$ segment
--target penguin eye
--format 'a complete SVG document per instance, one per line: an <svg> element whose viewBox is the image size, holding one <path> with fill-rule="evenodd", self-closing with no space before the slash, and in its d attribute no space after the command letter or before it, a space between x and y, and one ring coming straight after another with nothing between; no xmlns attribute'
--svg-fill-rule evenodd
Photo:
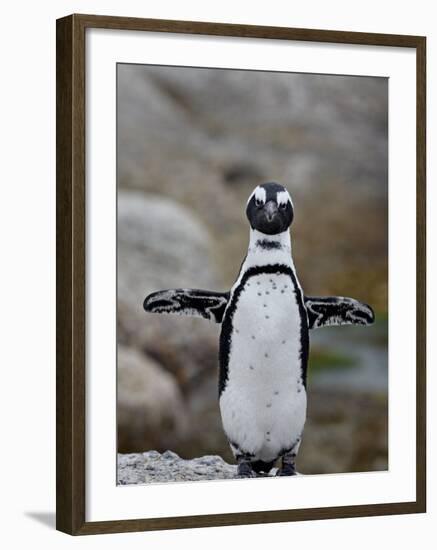
<svg viewBox="0 0 437 550"><path fill-rule="evenodd" d="M255 202L256 206L259 207L263 205L263 201L257 198L256 197Z"/></svg>
<svg viewBox="0 0 437 550"><path fill-rule="evenodd" d="M285 210L287 206L287 203L280 203L279 207L281 210Z"/></svg>

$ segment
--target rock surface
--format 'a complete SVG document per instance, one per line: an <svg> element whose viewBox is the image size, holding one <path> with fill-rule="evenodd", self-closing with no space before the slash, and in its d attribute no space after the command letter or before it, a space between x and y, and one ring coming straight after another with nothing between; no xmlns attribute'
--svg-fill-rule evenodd
<svg viewBox="0 0 437 550"><path fill-rule="evenodd" d="M220 290L211 258L211 242L208 231L196 218L183 207L168 199L133 191L119 191L118 198L118 343L145 353L162 365L174 375L183 390L202 369L210 368L217 355L218 328L215 324L188 317L180 318L164 315L145 314L142 306L144 298L151 292L165 288L190 287Z"/></svg>
<svg viewBox="0 0 437 550"><path fill-rule="evenodd" d="M134 191L120 190L118 194L118 288L122 299L136 310L141 309L144 292L154 290L164 284L184 286L195 283L211 288L218 283L212 267L211 256L212 245L208 230L201 222L197 220L194 214L173 200L160 196Z"/></svg>
<svg viewBox="0 0 437 550"><path fill-rule="evenodd" d="M186 406L176 380L174 376L167 372L151 358L131 348L127 348L120 345L118 349L117 392L117 408L118 440L119 448L133 447L138 449L145 448L155 448L159 445L168 445L175 444L186 436L188 425L188 420Z"/></svg>
<svg viewBox="0 0 437 550"><path fill-rule="evenodd" d="M274 167L278 179L297 187L311 184L323 174L326 180L340 177L361 184L369 182L380 193L385 191L376 188L378 180L386 177L387 133L387 84L386 79L322 75L166 67L137 66L125 64L120 67L118 80L121 157L120 174L123 186L146 188L159 187L165 193L176 181L180 183L177 193L188 200L187 188L197 190L196 197L202 201L213 183L232 186L269 176ZM197 185L203 179L205 186ZM224 194L223 201L230 199Z"/></svg>
<svg viewBox="0 0 437 550"><path fill-rule="evenodd" d="M236 479L237 466L227 464L220 456L205 456L185 461L172 451L166 451L161 454L155 450L142 453L118 454L118 483L122 485L152 483L228 479Z"/></svg>

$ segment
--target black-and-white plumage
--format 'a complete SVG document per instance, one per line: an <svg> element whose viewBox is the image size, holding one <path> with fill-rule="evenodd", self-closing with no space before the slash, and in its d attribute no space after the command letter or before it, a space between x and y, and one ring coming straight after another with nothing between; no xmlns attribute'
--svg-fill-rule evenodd
<svg viewBox="0 0 437 550"><path fill-rule="evenodd" d="M173 289L155 292L149 295L144 301L143 306L146 311L157 313L167 313L185 315L197 316L220 323L222 322L224 312L229 299L229 292L223 293L192 289Z"/></svg>
<svg viewBox="0 0 437 550"><path fill-rule="evenodd" d="M370 307L351 298L337 297L305 297L298 280L292 258L289 228L294 216L293 203L287 190L279 184L269 183L257 187L249 197L246 212L251 227L249 248L238 277L230 291L225 293L186 289L158 291L148 296L144 302L145 310L151 312L196 315L221 324L219 360L219 402L223 426L238 465L239 476L248 477L269 471L278 458L283 459L279 475L293 475L295 471L295 460L300 444L306 417L306 378L309 348L309 329L327 326L352 324L367 325L373 323L374 315Z"/></svg>
<svg viewBox="0 0 437 550"><path fill-rule="evenodd" d="M309 297L305 296L305 305L307 312L309 324L309 328L312 329L329 326L350 325L367 325L372 323L374 319L374 315L372 310L369 306L351 298L343 297Z"/></svg>

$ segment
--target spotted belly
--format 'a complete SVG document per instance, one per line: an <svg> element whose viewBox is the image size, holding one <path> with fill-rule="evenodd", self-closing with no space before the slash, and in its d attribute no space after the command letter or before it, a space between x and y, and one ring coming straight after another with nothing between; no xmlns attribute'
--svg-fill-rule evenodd
<svg viewBox="0 0 437 550"><path fill-rule="evenodd" d="M289 274L260 274L250 278L239 293L238 302L233 310L230 334L226 384L220 396L220 408L224 430L229 440L239 451L253 455L254 460L271 461L278 457L281 452L292 447L302 433L306 415L306 393L302 378L301 333L301 318L297 293Z"/></svg>

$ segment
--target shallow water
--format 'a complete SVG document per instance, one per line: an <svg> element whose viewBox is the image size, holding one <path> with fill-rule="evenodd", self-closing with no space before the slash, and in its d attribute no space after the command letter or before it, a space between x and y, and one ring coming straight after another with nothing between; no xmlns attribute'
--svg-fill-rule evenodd
<svg viewBox="0 0 437 550"><path fill-rule="evenodd" d="M385 322L371 327L332 327L315 330L311 332L311 345L349 358L353 361L353 366L337 368L328 368L316 371L311 381L311 385L318 387L328 387L338 389L344 389L377 392L388 392L388 351Z"/></svg>

